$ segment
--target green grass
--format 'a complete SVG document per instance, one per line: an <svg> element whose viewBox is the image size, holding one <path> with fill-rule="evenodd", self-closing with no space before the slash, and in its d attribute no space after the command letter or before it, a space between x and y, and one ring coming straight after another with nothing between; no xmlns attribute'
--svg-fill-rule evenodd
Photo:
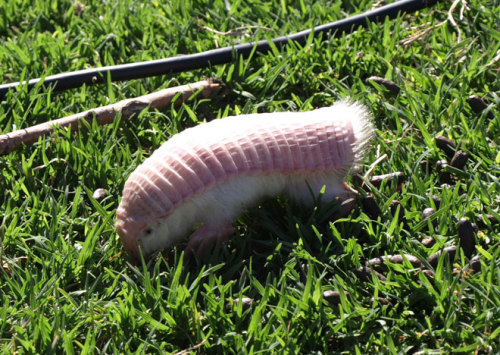
<svg viewBox="0 0 500 355"><path fill-rule="evenodd" d="M460 19L460 3L453 14L462 35L447 19L451 2L443 1L433 8L370 27L336 39L318 40L219 66L185 73L77 89L57 94L41 87L29 92L24 87L8 95L0 104L0 131L7 132L171 86L216 76L227 82L227 96L195 100L157 112L144 112L128 121L71 134L64 131L0 159L0 262L0 347L4 353L173 353L196 346L199 353L450 353L495 353L500 351L500 227L489 225L479 230L475 254L481 254L481 272L468 274L469 262L463 255L451 264L442 258L431 281L408 264L388 266L386 282L372 276L362 280L354 271L368 259L386 254L409 253L424 259L443 247L457 244L456 222L464 216L474 221L480 213L500 214L500 83L499 79L500 7L498 0L470 0ZM372 190L383 214L374 221L358 207L346 218L329 224L325 208L306 210L282 198L267 201L245 213L237 222L235 236L200 264L183 262L183 244L160 255L148 269L130 266L114 229L115 214L125 180L137 165L172 134L199 121L242 113L313 109L348 96L365 103L373 114L378 136L362 165L363 172L379 157L386 155L373 169L374 174L402 171L408 176L400 191L390 184ZM252 1L252 5L232 0L228 11L222 1L137 1L103 2L2 0L0 4L0 76L3 83L91 67L161 58L291 33L370 9L372 1ZM419 162L446 158L433 142L437 133L450 137L472 158L450 186L442 186L435 171L423 172ZM434 205L426 193L442 197L434 226L421 220L421 210ZM365 80L374 74L392 80L402 88L397 96ZM490 104L487 110L476 115L465 101L470 94L480 95ZM394 198L403 204L408 225L398 224L388 206ZM224 32L242 26L255 26L239 36L225 36L200 28L199 24ZM342 291L338 305L325 301L323 291ZM108 196L98 202L91 197L96 188L105 188ZM430 249L419 242L428 235L438 242ZM249 308L236 301L244 296L254 299Z"/></svg>

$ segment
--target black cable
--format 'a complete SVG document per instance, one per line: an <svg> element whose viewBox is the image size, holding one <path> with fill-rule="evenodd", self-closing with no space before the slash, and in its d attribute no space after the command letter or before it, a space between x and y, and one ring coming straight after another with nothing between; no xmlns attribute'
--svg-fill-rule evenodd
<svg viewBox="0 0 500 355"><path fill-rule="evenodd" d="M241 56L247 58L255 48L255 52L265 53L269 51L270 47L268 40L261 41L241 44L207 51L200 53L142 62L96 68L64 73L46 77L42 83L46 86L52 85L54 90L59 91L78 87L84 84L91 85L105 82L108 73L112 81L118 81L141 78L202 68L219 64L228 63ZM304 45L312 30L315 37L322 33L336 35L353 32L357 27L364 27L370 22L381 22L387 17L391 19L404 12L410 13L434 5L438 0L402 0L361 14L293 34L276 38L271 40L278 48L285 47L290 40ZM8 90L27 83L14 82L8 84L0 85L0 98L4 97ZM33 88L41 79L31 79L27 84L29 89Z"/></svg>

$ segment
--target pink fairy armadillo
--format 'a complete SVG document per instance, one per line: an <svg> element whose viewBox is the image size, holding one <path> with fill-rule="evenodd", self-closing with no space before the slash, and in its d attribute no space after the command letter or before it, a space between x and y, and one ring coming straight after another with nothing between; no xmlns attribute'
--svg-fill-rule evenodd
<svg viewBox="0 0 500 355"><path fill-rule="evenodd" d="M208 244L225 239L233 233L232 224L243 210L266 197L271 197L283 194L306 205L312 205L322 188L326 187L321 201L328 202L337 197L342 201L354 196L355 192L345 184L344 179L349 169L360 160L365 147L373 134L373 127L365 108L357 103L341 101L331 106L307 112L290 112L244 115L216 120L187 129L168 140L134 171L125 184L122 200L117 211L116 228L125 248L135 261L139 256L139 247L147 257L179 241L195 229L189 239L189 245L196 248L203 248Z"/></svg>

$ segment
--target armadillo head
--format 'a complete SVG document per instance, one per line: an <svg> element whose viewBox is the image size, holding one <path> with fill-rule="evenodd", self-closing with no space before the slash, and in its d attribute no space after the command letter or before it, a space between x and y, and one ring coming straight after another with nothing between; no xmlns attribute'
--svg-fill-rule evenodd
<svg viewBox="0 0 500 355"><path fill-rule="evenodd" d="M147 200L142 196L126 193L117 210L117 217L115 226L125 249L130 255L133 263L137 264L140 260L140 252L146 260L157 252L166 248L179 241L192 229L194 224L199 218L197 212L196 204L189 202L185 202L169 213L164 215L156 214L140 202Z"/></svg>
<svg viewBox="0 0 500 355"><path fill-rule="evenodd" d="M147 220L139 215L133 214L121 203L117 210L117 217L115 227L126 251L130 254L133 262L137 262L140 258L138 247L138 238L147 225Z"/></svg>

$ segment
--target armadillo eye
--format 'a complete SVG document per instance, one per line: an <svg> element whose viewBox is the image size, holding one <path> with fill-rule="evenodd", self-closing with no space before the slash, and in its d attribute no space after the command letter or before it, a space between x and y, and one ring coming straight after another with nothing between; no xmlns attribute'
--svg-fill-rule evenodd
<svg viewBox="0 0 500 355"><path fill-rule="evenodd" d="M154 231L150 228L146 228L148 229L144 229L146 230L144 231L146 235L149 235Z"/></svg>

